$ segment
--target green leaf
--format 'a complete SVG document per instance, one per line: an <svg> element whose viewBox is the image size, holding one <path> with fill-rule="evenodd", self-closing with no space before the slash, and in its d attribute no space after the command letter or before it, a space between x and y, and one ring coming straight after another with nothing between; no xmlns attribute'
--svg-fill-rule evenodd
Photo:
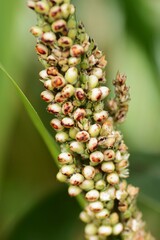
<svg viewBox="0 0 160 240"><path fill-rule="evenodd" d="M55 141L49 133L42 122L36 111L32 105L23 92L17 84L16 82L5 69L2 65L1 63L0 65L0 70L6 75L13 85L17 91L18 95L20 98L28 114L32 121L42 138L51 154L57 166L58 166L58 164L57 157L59 153L59 149ZM84 208L85 202L85 201L82 195L77 196L77 200L82 208Z"/></svg>
<svg viewBox="0 0 160 240"><path fill-rule="evenodd" d="M17 84L16 82L5 69L0 63L0 69L8 78L12 84L15 88L28 114L36 128L40 134L42 138L49 150L56 164L58 165L57 157L59 152L59 149L55 141L49 133L45 127L37 113L32 105L23 92Z"/></svg>

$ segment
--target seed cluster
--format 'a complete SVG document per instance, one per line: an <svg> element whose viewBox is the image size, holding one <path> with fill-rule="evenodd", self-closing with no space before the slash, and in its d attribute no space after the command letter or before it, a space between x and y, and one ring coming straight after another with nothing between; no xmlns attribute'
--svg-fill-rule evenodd
<svg viewBox="0 0 160 240"><path fill-rule="evenodd" d="M118 73L114 82L115 90L115 98L110 100L107 98L110 92L109 88L106 85L105 69L107 62L104 56L95 43L87 34L82 23L77 23L75 16L75 8L70 2L70 0L28 0L28 6L36 12L38 17L38 24L31 28L31 32L37 39L36 52L45 69L40 72L40 80L43 84L45 89L41 94L42 99L48 103L47 110L53 117L50 123L52 127L56 132L55 139L61 146L61 152L58 157L60 169L57 175L58 180L69 184L68 192L70 196L76 196L82 193L85 198L87 203L85 208L80 215L80 219L86 224L85 231L85 238L89 240L96 240L111 239L117 236L127 240L150 240L153 238L144 231L144 224L141 218L141 214L136 207L136 196L138 193L138 189L128 184L125 179L129 176L128 165L128 149L124 142L121 133L115 128L115 122L123 122L128 110L129 90L126 84L126 77ZM109 104L105 106L105 98Z"/></svg>

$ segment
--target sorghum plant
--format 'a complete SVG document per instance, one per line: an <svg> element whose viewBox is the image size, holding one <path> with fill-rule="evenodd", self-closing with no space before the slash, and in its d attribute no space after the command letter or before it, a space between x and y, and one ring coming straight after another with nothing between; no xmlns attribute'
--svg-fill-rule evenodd
<svg viewBox="0 0 160 240"><path fill-rule="evenodd" d="M70 2L70 0L28 0L28 6L36 12L38 21L36 26L31 27L31 32L37 39L36 51L39 59L45 68L39 74L42 83L45 89L41 94L42 99L48 103L47 111L54 116L50 123L53 129L57 132L55 138L61 147L61 152L58 157L60 169L57 175L58 180L69 184L68 192L70 196L76 196L82 194L86 201L86 206L80 214L80 218L86 225L84 230L86 239L91 240L117 239L132 240L150 240L154 238L145 231L145 225L143 221L141 212L137 209L136 200L139 189L129 184L124 180L129 176L128 164L129 155L128 149L119 130L117 130L116 123L121 123L125 120L128 109L129 95L129 89L126 85L126 76L118 72L113 84L115 88L115 96L112 100L108 98L110 91L106 84L105 69L107 62L104 55L98 48L94 40L88 36L82 23L77 22L75 14L75 7Z"/></svg>

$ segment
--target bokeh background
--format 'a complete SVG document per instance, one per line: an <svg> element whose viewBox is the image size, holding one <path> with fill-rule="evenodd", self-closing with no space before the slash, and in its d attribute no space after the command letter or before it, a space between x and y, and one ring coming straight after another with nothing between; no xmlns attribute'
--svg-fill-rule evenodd
<svg viewBox="0 0 160 240"><path fill-rule="evenodd" d="M108 61L107 76L109 86L118 69L128 75L128 83L131 88L131 98L130 109L127 120L122 128L123 133L131 153L131 176L129 181L141 188L141 192L138 203L147 222L147 228L151 230L157 240L160 239L159 227L160 223L160 0L150 0L74 0L77 10L78 18L83 21L89 34L95 39L101 49L105 52ZM4 75L0 72L0 240L7 240L75 240L82 240L83 226L78 218L80 208L75 199L70 199L67 195L67 187L57 182L55 177L57 169L49 152L26 112L15 90ZM27 9L25 0L7 1L0 0L0 60L23 90L37 111L49 131L53 134L49 126L50 116L45 112L46 104L41 101L39 95L43 88L38 79L38 73L42 68L34 51L35 40L29 32L29 28L36 23L35 15L31 10Z"/></svg>

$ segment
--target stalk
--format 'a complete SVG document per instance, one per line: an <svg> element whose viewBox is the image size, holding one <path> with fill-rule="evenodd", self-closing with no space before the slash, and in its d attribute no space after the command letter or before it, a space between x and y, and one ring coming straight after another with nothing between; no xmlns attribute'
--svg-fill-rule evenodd
<svg viewBox="0 0 160 240"><path fill-rule="evenodd" d="M126 84L126 76L118 72L113 83L115 90L115 98L109 99L110 90L106 85L105 69L107 62L104 55L98 48L94 40L88 36L82 23L77 22L75 14L75 8L70 0L29 0L27 5L37 13L37 25L31 28L31 32L37 39L36 50L39 60L45 68L39 74L42 83L45 89L41 94L42 99L48 103L47 111L54 116L50 123L52 127L56 132L55 138L61 147L61 152L58 157L58 160L60 169L56 176L58 180L69 184L68 192L71 197L78 197L79 201L83 207L83 211L80 214L80 219L86 224L84 232L85 239L92 240L118 239L129 240L150 240L155 239L145 229L145 224L142 219L142 213L137 209L136 201L139 189L127 183L126 179L129 175L129 157L128 148L124 142L122 134L117 128L117 123L121 123L125 120L128 109L128 103L130 99L129 93L129 89Z"/></svg>

